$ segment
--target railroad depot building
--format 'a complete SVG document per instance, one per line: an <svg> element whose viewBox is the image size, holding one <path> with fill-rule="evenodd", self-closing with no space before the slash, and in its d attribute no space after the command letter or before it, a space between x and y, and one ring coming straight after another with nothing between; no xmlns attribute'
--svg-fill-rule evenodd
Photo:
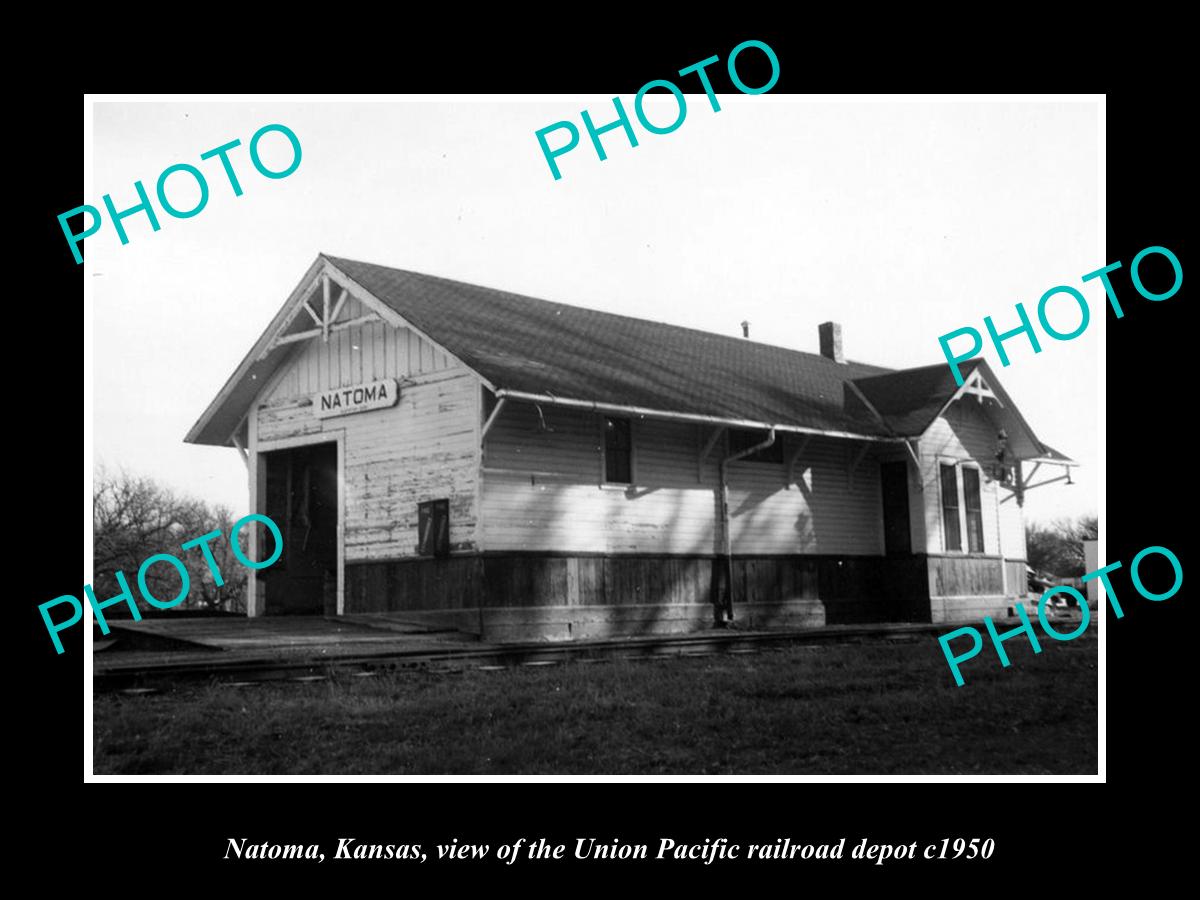
<svg viewBox="0 0 1200 900"><path fill-rule="evenodd" d="M1039 441L984 360L964 363L961 388L945 363L898 371L844 360L839 325L820 325L820 355L551 302L421 274L320 255L185 440L237 448L249 470L250 510L271 516L284 534L283 557L249 580L248 614L376 615L479 633L485 640L557 639L686 630L732 621L745 628L887 621L944 622L1004 614L1026 590L1023 495L1029 488L1070 477L1071 460ZM269 555L271 536L261 528L250 543L253 559Z"/></svg>

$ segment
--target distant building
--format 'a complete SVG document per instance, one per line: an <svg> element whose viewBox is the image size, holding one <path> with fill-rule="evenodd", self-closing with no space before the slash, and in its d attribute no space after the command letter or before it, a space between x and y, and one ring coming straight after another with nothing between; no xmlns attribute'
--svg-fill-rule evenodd
<svg viewBox="0 0 1200 900"><path fill-rule="evenodd" d="M1098 540L1084 540L1085 569L1088 574L1099 569L1098 556ZM1093 579L1086 583L1086 594L1089 606L1096 607L1098 603L1098 579Z"/></svg>
<svg viewBox="0 0 1200 900"><path fill-rule="evenodd" d="M560 304L440 278L320 255L188 436L189 443L237 446L248 464L251 508L277 521L284 534L284 557L249 582L248 614L377 614L474 631L489 639L564 638L681 630L734 620L739 627L903 620L943 622L1004 613L1026 590L1022 497L1038 467L1076 464L1038 440L984 360L966 363L960 388L944 363L899 372L845 360L839 325L820 325L820 355Z"/></svg>

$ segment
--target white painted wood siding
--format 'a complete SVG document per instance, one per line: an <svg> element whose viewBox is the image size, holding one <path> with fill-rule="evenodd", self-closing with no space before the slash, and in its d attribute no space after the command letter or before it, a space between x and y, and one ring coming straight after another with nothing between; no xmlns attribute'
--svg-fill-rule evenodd
<svg viewBox="0 0 1200 900"><path fill-rule="evenodd" d="M999 523L1001 546L1005 557L1011 559L1025 560L1027 551L1025 537L1025 527L1022 508L1018 504L1014 496L999 504ZM1002 489L999 493L1001 499L1009 496L1010 492Z"/></svg>
<svg viewBox="0 0 1200 900"><path fill-rule="evenodd" d="M268 398L299 397L325 390L391 377L400 378L449 370L455 365L448 356L409 330L393 328L379 320L331 334L328 343L318 338L297 345ZM339 315L339 321L353 320L372 312L357 300L348 298ZM306 328L312 325L306 312L300 312Z"/></svg>
<svg viewBox="0 0 1200 900"><path fill-rule="evenodd" d="M727 452L724 439L718 442L702 466L698 465L699 452L713 430L705 426L640 419L633 421L634 487L603 485L603 441L597 414L542 406L548 432L542 429L534 406L510 402L492 428L485 447L482 492L483 548L490 551L529 550L568 552L706 554L720 552L718 463ZM783 435L784 464L737 462L729 466L733 551L740 554L878 554L882 552L882 520L878 464L872 453L862 458L851 486L847 469L862 444L814 437L795 467L798 484L786 485L787 462L798 442L794 435Z"/></svg>
<svg viewBox="0 0 1200 900"><path fill-rule="evenodd" d="M929 553L955 552L945 550L939 463L976 463L981 469L980 484L985 554L1017 559L1025 559L1024 527L1020 508L1014 499L999 503L1010 492L993 479L988 470L994 464L999 427L973 397L954 402L930 427L919 443L924 499L926 547ZM964 551L967 545L961 466L958 474L961 541Z"/></svg>
<svg viewBox="0 0 1200 900"><path fill-rule="evenodd" d="M479 378L411 331L375 322L331 334L328 344L319 338L300 343L256 405L255 450L270 450L272 443L306 435L343 433L344 439L345 553L346 563L416 556L418 502L449 497L451 551L476 549L479 398ZM394 407L322 419L315 418L311 401L313 393L391 377L400 381L400 399ZM351 298L338 318L348 321L367 312Z"/></svg>

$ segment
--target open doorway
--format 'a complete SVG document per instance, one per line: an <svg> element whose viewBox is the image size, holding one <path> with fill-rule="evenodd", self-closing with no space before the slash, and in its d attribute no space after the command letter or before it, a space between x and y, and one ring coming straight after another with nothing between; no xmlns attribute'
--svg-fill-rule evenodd
<svg viewBox="0 0 1200 900"><path fill-rule="evenodd" d="M315 444L260 454L260 465L265 465L265 513L278 525L283 536L283 552L278 562L258 576L265 584L265 615L335 615L337 591L337 544L338 522L337 446L336 442Z"/></svg>

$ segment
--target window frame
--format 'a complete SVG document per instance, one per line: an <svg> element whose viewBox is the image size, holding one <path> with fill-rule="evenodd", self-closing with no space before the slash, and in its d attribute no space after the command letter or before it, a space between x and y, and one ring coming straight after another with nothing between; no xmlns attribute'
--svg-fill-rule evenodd
<svg viewBox="0 0 1200 900"><path fill-rule="evenodd" d="M939 529L943 553L977 557L995 557L998 551L989 553L986 529L986 509L984 501L984 486L989 480L983 467L974 459L965 459L940 455L935 457L938 468L938 493ZM979 532L981 548L977 550L970 550L970 537L966 503L966 476L959 473L969 468L976 471L979 483ZM941 477L942 467L952 467L955 472L955 500L957 504L957 516L959 543L958 548L949 548L947 540L945 498L945 488Z"/></svg>
<svg viewBox="0 0 1200 900"><path fill-rule="evenodd" d="M984 511L983 496L984 474L981 467L976 463L968 461L962 461L959 465L962 471L961 483L962 515L967 548L964 552L970 555L986 555L987 551L986 531L984 525ZM971 549L971 534L969 512L967 501L967 493L966 474L967 470L974 470L976 479L978 493L979 549Z"/></svg>
<svg viewBox="0 0 1200 900"><path fill-rule="evenodd" d="M445 558L451 555L449 531L450 527L450 507L449 498L439 498L417 502L417 556L424 559ZM422 534L422 522L426 527L426 531Z"/></svg>
<svg viewBox="0 0 1200 900"><path fill-rule="evenodd" d="M599 484L603 488L624 490L637 485L637 459L636 448L637 444L635 419L630 416L603 413L598 416L597 425L599 433ZM608 461L609 454L607 420L620 420L628 423L628 458L629 482L608 480Z"/></svg>
<svg viewBox="0 0 1200 900"><path fill-rule="evenodd" d="M959 466L957 460L946 460L940 457L937 461L938 467L939 502L939 519L941 528L942 548L944 553L964 553L962 540L963 534L963 528L960 483L958 472ZM953 474L954 485L953 498L954 520L957 533L957 547L949 546L947 523L947 503L945 479L945 472L948 468Z"/></svg>

